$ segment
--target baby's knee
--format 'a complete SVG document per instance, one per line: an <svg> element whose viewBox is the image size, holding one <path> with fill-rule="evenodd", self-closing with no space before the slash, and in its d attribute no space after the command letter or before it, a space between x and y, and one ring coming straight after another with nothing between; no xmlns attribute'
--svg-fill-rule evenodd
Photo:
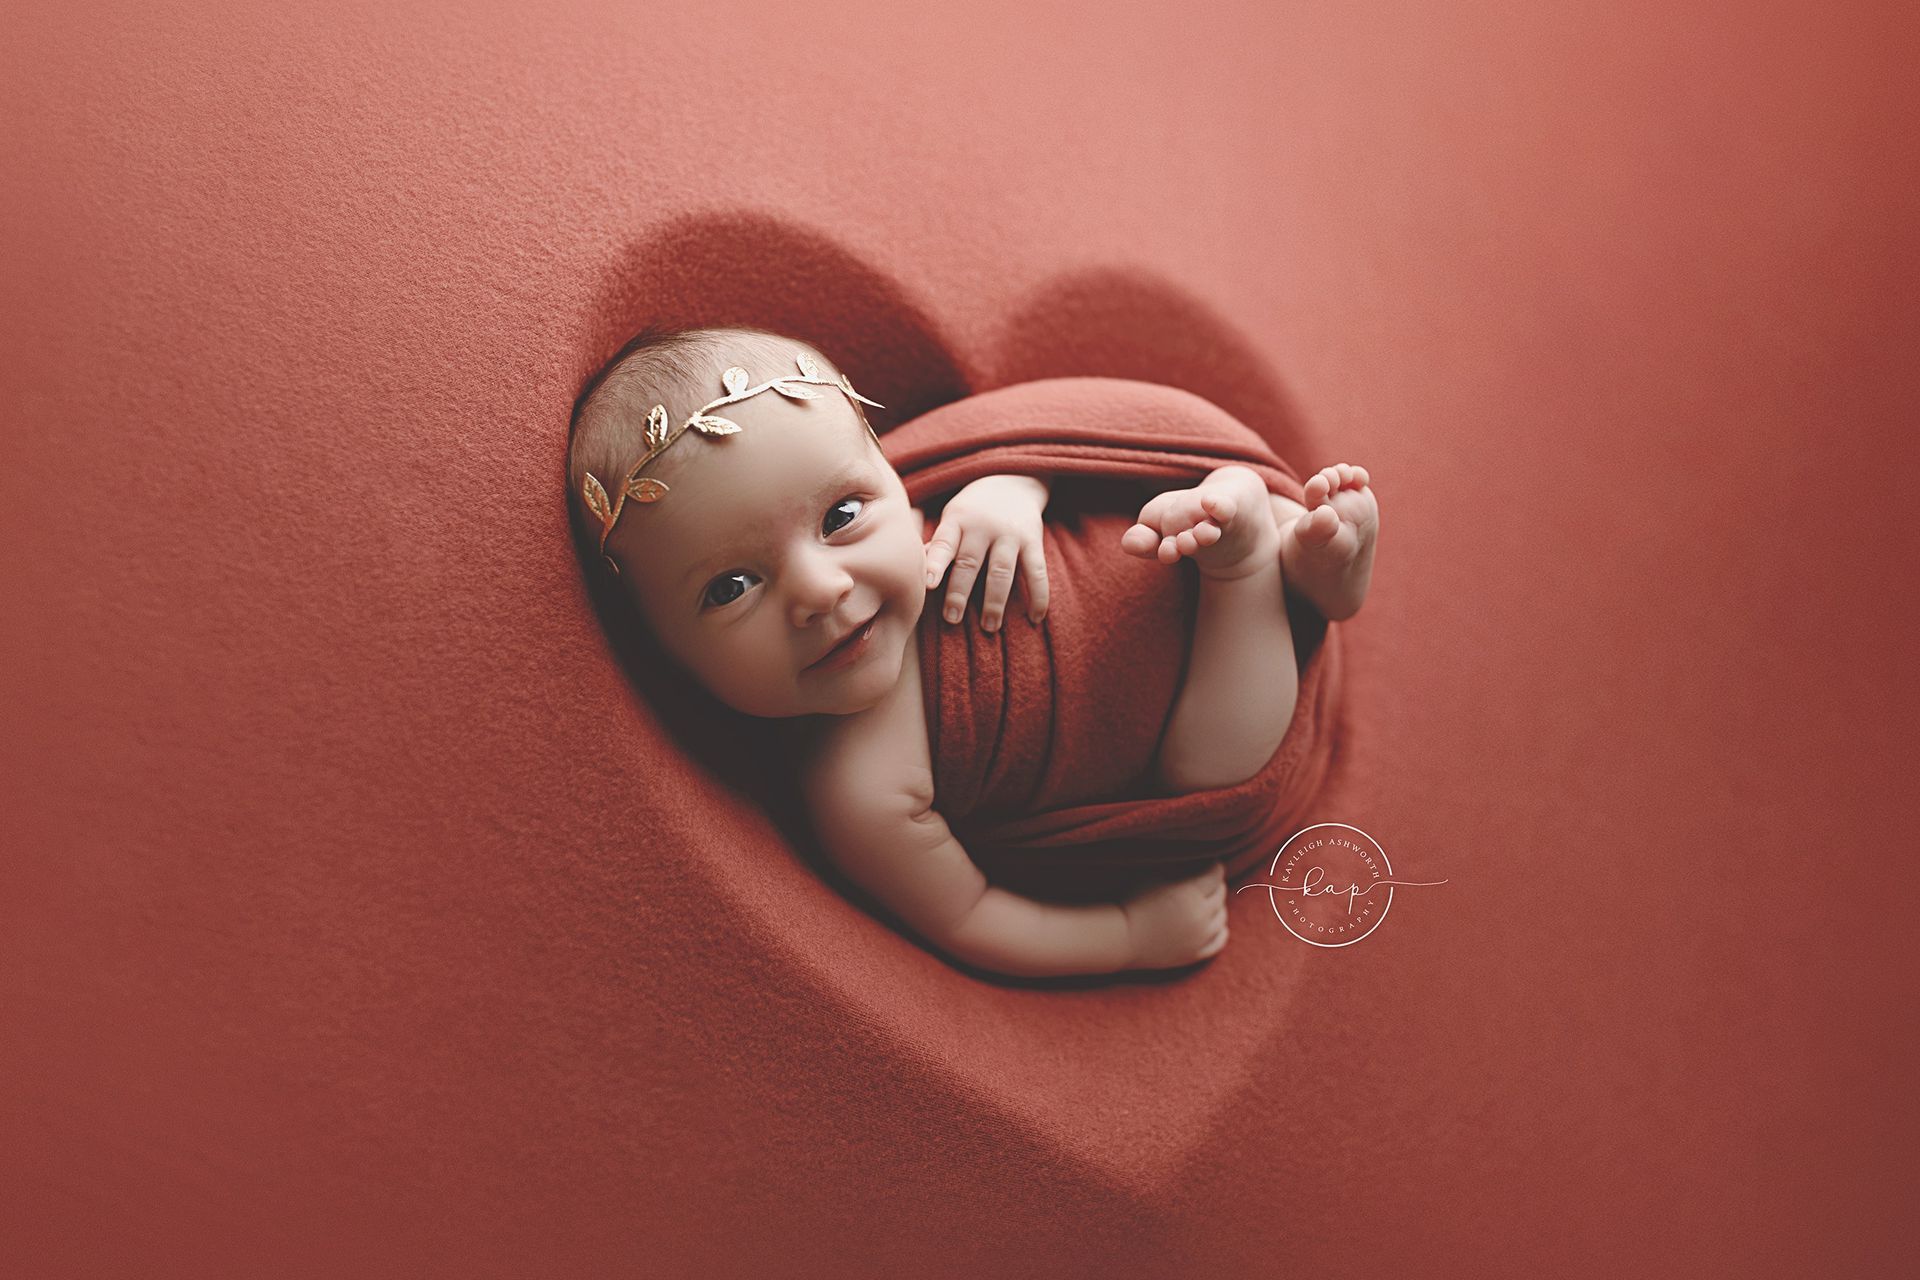
<svg viewBox="0 0 1920 1280"><path fill-rule="evenodd" d="M1249 758L1243 754L1236 758L1197 750L1190 746L1160 751L1154 763L1153 780L1162 796L1183 795L1238 786L1261 773L1278 753L1285 740L1284 731L1256 766L1250 767Z"/></svg>
<svg viewBox="0 0 1920 1280"><path fill-rule="evenodd" d="M1278 753L1291 726L1298 700L1298 674L1289 661L1277 675L1280 685L1272 705L1264 708L1273 718L1227 724L1216 722L1205 732L1185 732L1192 724L1163 736L1153 763L1153 779L1163 795L1180 795L1236 786L1264 771Z"/></svg>

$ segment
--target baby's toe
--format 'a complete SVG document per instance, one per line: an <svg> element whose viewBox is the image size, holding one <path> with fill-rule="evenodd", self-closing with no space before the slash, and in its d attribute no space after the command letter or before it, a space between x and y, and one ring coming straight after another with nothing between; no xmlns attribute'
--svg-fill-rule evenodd
<svg viewBox="0 0 1920 1280"><path fill-rule="evenodd" d="M1210 517L1224 525L1232 521L1237 513L1237 503L1231 494L1219 490L1199 492L1199 504L1202 509L1197 518L1202 519Z"/></svg>
<svg viewBox="0 0 1920 1280"><path fill-rule="evenodd" d="M1319 547L1326 545L1338 533L1341 524L1340 517L1331 506L1321 506L1298 518L1295 527L1296 535L1304 546Z"/></svg>
<svg viewBox="0 0 1920 1280"><path fill-rule="evenodd" d="M1209 506L1213 495L1195 489L1178 492L1161 514L1162 518L1161 529L1171 537L1193 527L1209 517Z"/></svg>
<svg viewBox="0 0 1920 1280"><path fill-rule="evenodd" d="M1364 467L1354 464L1337 464L1332 470L1337 473L1336 489L1361 489L1370 485L1370 478Z"/></svg>
<svg viewBox="0 0 1920 1280"><path fill-rule="evenodd" d="M1137 517L1138 524L1156 532L1162 528L1178 496L1178 491L1170 491L1153 496L1143 505Z"/></svg>

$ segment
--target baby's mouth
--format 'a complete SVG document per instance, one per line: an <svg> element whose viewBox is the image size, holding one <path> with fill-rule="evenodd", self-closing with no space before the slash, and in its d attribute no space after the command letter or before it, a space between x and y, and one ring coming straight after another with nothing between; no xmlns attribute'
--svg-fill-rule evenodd
<svg viewBox="0 0 1920 1280"><path fill-rule="evenodd" d="M877 622L878 612L874 616L857 628L839 643L807 667L813 669L829 662L852 646L858 643L870 632Z"/></svg>

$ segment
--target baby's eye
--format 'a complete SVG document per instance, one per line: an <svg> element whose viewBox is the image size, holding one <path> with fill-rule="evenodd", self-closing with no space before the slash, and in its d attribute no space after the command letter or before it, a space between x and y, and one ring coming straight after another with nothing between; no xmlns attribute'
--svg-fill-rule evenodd
<svg viewBox="0 0 1920 1280"><path fill-rule="evenodd" d="M712 580L702 598L702 605L721 609L742 597L748 588L742 587L730 594L723 591L716 597L715 588L729 585L736 579L750 579L756 576L745 571L731 571ZM833 524L833 513L850 504L858 504L862 513L867 499L855 496L849 496L839 500L829 510L822 526L828 534L838 532L853 521Z"/></svg>
<svg viewBox="0 0 1920 1280"><path fill-rule="evenodd" d="M726 606L744 595L746 588L742 588L735 594L727 595L723 598L715 598L715 588L725 584L729 584L735 579L754 577L745 571L733 571L715 578L709 585L703 596L702 604L718 608Z"/></svg>
<svg viewBox="0 0 1920 1280"><path fill-rule="evenodd" d="M852 496L839 500L828 512L828 522L830 523L833 512L850 503L858 503L863 511L866 499ZM847 527L843 524L827 530L828 533L837 532L838 528Z"/></svg>

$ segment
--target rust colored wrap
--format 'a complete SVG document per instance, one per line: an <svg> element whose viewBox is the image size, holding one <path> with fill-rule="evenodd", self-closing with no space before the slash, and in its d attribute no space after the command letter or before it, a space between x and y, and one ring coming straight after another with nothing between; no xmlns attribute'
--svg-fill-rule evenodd
<svg viewBox="0 0 1920 1280"><path fill-rule="evenodd" d="M1340 732L1340 631L1305 604L1289 601L1301 683L1296 708L1281 745L1258 773L1237 785L1173 796L1153 782L1154 757L1184 679L1201 585L1196 565L1185 559L1172 567L1124 553L1119 540L1153 492L1194 485L1218 466L1239 462L1261 473L1271 491L1302 502L1302 482L1261 437L1215 404L1177 388L1118 378L1069 376L1011 385L943 405L886 434L882 444L915 503L925 511L978 477L994 474L1045 475L1054 483L1044 528L1050 607L1039 626L1029 622L1019 586L997 633L980 630L978 591L961 623L943 622L944 580L921 618L919 648L938 809L989 880L1019 892L1064 900L1108 897L1224 859L1232 876L1266 865L1326 776Z"/></svg>

